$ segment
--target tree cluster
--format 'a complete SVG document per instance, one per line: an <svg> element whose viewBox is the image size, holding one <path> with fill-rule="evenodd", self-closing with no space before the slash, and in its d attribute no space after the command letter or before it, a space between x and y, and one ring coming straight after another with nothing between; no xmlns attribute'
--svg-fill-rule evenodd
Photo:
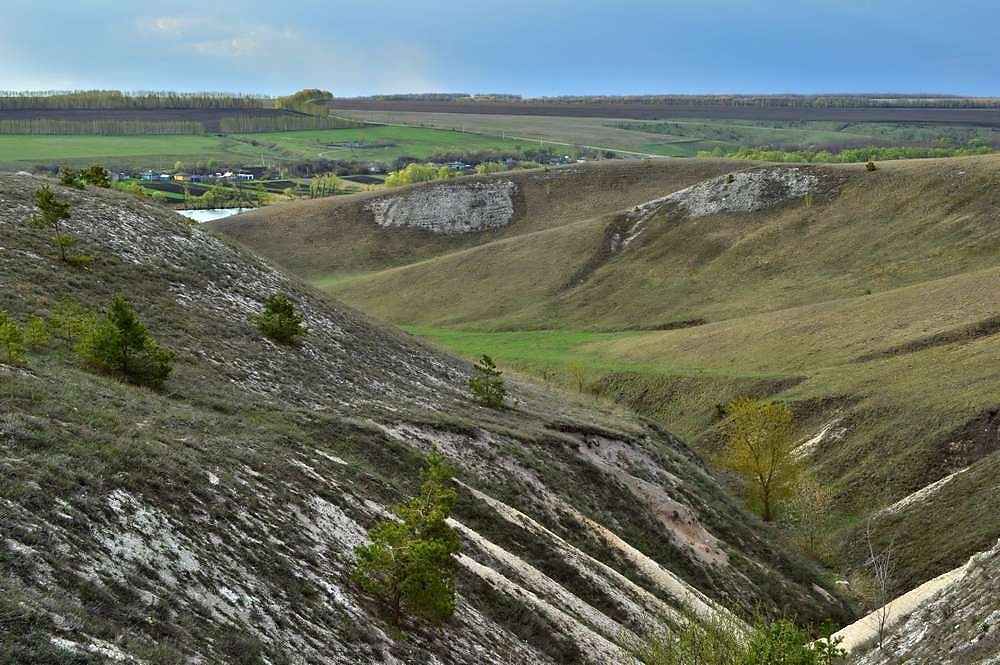
<svg viewBox="0 0 1000 665"><path fill-rule="evenodd" d="M424 164L413 162L402 169L389 173L384 182L387 187L394 187L454 177L456 174L446 166L437 166L433 164Z"/></svg>
<svg viewBox="0 0 1000 665"><path fill-rule="evenodd" d="M309 194L310 198L319 198L336 194L342 189L342 183L336 174L328 173L328 174L317 176L311 179L309 186Z"/></svg>
<svg viewBox="0 0 1000 665"><path fill-rule="evenodd" d="M337 129L359 127L360 123L338 117L306 115L283 114L279 115L256 116L252 115L228 116L220 119L220 131L224 133L250 133Z"/></svg>
<svg viewBox="0 0 1000 665"><path fill-rule="evenodd" d="M270 103L268 98L263 96L225 93L131 92L112 90L82 90L78 91L0 91L0 110L28 109L37 110L56 110L79 109L87 110L136 109L246 109L266 108Z"/></svg>
<svg viewBox="0 0 1000 665"><path fill-rule="evenodd" d="M183 135L204 134L206 130L202 123L193 121L151 121L106 119L84 120L69 120L41 118L31 119L0 119L0 134L37 135L94 135L117 136L162 135Z"/></svg>

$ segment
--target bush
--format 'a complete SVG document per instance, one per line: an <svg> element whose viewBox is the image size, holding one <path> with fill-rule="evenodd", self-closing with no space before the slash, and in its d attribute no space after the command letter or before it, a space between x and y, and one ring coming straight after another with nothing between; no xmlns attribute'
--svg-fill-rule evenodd
<svg viewBox="0 0 1000 665"><path fill-rule="evenodd" d="M94 164L89 167L80 173L80 178L85 184L102 188L110 188L112 183L110 173L104 167L99 164Z"/></svg>
<svg viewBox="0 0 1000 665"><path fill-rule="evenodd" d="M501 378L503 372L497 368L492 358L484 354L474 367L479 375L469 380L469 387L476 399L482 404L491 408L499 408L503 403L507 394L506 388Z"/></svg>
<svg viewBox="0 0 1000 665"><path fill-rule="evenodd" d="M0 350L3 354L7 364L15 365L26 364L24 354L26 349L25 344L24 333L21 328L5 310L0 310Z"/></svg>
<svg viewBox="0 0 1000 665"><path fill-rule="evenodd" d="M52 308L52 312L48 318L48 325L56 334L66 340L75 342L96 324L98 317L92 312L86 309L73 299L66 298Z"/></svg>
<svg viewBox="0 0 1000 665"><path fill-rule="evenodd" d="M27 347L32 350L38 350L46 348L49 344L50 338L49 332L45 323L40 317L32 317L24 327L24 340Z"/></svg>
<svg viewBox="0 0 1000 665"><path fill-rule="evenodd" d="M682 614L671 628L648 634L640 638L628 638L624 640L626 652L645 665L831 665L845 654L836 644L824 639L813 646L809 633L786 620L755 619L748 626L727 611L700 618L689 611Z"/></svg>
<svg viewBox="0 0 1000 665"><path fill-rule="evenodd" d="M121 376L131 383L161 389L172 369L171 362L174 356L173 352L162 348L148 335L147 329L139 320L133 308L119 295L112 300L105 318L97 320L82 336L76 346L77 352L86 364Z"/></svg>
<svg viewBox="0 0 1000 665"><path fill-rule="evenodd" d="M874 161L869 160L866 164L866 170L869 172L873 172L877 170L877 167Z"/></svg>
<svg viewBox="0 0 1000 665"><path fill-rule="evenodd" d="M59 175L59 181L62 185L78 189L83 189L84 185L80 181L80 174L76 171L65 166L60 168Z"/></svg>
<svg viewBox="0 0 1000 665"><path fill-rule="evenodd" d="M290 344L299 336L307 333L308 329L302 325L303 317L295 311L294 306L286 294L282 293L276 293L268 296L263 313L252 318L253 322L266 337L283 344Z"/></svg>

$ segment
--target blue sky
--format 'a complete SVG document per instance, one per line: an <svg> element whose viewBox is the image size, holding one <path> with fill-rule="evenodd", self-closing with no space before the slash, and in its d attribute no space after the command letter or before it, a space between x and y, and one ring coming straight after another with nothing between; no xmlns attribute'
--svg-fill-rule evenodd
<svg viewBox="0 0 1000 665"><path fill-rule="evenodd" d="M0 0L0 89L42 89L98 88L243 91L271 94L318 86L342 96L394 92L454 91L519 93L528 96L568 94L851 92L935 92L1000 96L1000 3L983 0L784 0L604 0L465 0L461 2L364 0L218 1Z"/></svg>

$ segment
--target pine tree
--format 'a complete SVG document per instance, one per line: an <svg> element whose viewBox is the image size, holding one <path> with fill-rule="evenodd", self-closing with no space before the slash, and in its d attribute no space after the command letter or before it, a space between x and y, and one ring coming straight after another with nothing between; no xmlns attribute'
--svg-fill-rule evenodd
<svg viewBox="0 0 1000 665"><path fill-rule="evenodd" d="M17 365L25 363L24 355L25 351L25 346L24 333L21 328L5 310L0 310L0 348L7 364Z"/></svg>
<svg viewBox="0 0 1000 665"><path fill-rule="evenodd" d="M117 295L111 302L106 317L98 320L81 338L76 347L78 353L87 364L111 373L118 374L130 382L155 388L161 388L171 372L171 362L174 356L173 352L162 348L149 336L147 328L139 320L134 310L123 297Z"/></svg>
<svg viewBox="0 0 1000 665"><path fill-rule="evenodd" d="M268 296L264 311L259 315L253 316L253 322L265 336L278 342L286 344L292 343L296 337L306 334L308 330L302 323L303 317L295 311L294 306L286 294L282 293L276 293Z"/></svg>
<svg viewBox="0 0 1000 665"><path fill-rule="evenodd" d="M31 219L31 225L37 228L46 229L52 229L54 233L54 242L59 251L60 259L65 262L70 262L67 250L79 241L76 237L64 232L63 221L70 219L70 203L60 200L47 185L37 190L34 194L35 203L41 212Z"/></svg>
<svg viewBox="0 0 1000 665"><path fill-rule="evenodd" d="M59 181L62 185L78 189L82 189L83 185L80 181L80 174L76 171L65 166L60 168Z"/></svg>
<svg viewBox="0 0 1000 665"><path fill-rule="evenodd" d="M453 615L455 607L454 579L457 572L457 563L454 557L461 549L459 534L446 523L456 498L455 490L445 485L454 473L441 455L431 454L426 468L421 473L423 484L418 495L395 507L393 511L398 519L381 522L368 533L372 544L356 547L357 562L351 578L365 590L378 596L389 606L393 623L399 625L404 611L434 623L444 623Z"/></svg>
<svg viewBox="0 0 1000 665"><path fill-rule="evenodd" d="M469 388L478 401L485 406L492 408L499 408L503 403L508 393L501 377L503 372L497 368L495 363L491 357L484 354L474 367L478 375L469 380Z"/></svg>

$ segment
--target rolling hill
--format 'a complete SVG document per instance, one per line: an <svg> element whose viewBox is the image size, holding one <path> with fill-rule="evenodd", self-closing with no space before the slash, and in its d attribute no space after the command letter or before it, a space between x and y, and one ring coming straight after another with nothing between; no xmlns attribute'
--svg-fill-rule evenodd
<svg viewBox="0 0 1000 665"><path fill-rule="evenodd" d="M84 368L64 339L30 355L28 365L0 363L0 621L0 659L11 662L248 663L611 663L620 660L618 642L684 607L703 613L760 609L794 614L802 623L850 619L853 612L828 575L783 544L773 529L747 513L682 441L664 429L609 405L574 399L525 380L512 380L509 405L497 411L481 407L468 395L469 364L334 301L258 257L155 206L117 193L53 188L73 206L69 228L94 262L78 269L57 261L48 235L27 225L40 177L0 175L0 306L18 320L49 315L66 298L99 310L117 293L128 298L157 340L177 353L173 372L162 392L131 386ZM455 464L459 498L453 525L463 534L458 609L453 622L439 631L412 621L392 628L375 600L349 582L354 546L365 541L365 531L417 486L417 471L433 449ZM299 346L280 346L263 339L250 321L269 293L281 290L296 302L310 331Z"/></svg>
<svg viewBox="0 0 1000 665"><path fill-rule="evenodd" d="M511 182L524 207L501 228L457 234L437 227L378 226L371 204L348 199L316 202L229 220L223 230L349 303L468 354L492 353L507 365L568 384L567 364L583 364L586 388L673 427L700 452L710 456L719 448L719 406L742 394L776 397L793 405L810 470L835 496L826 526L827 561L846 573L865 569L860 537L870 518L900 555L894 590L904 591L958 565L996 541L1000 527L995 480L1000 457L1000 362L998 282L1000 278L1000 158L986 157L881 163L873 173L859 166L763 165L718 161L656 161L653 167L611 164L565 172L567 203L549 203L536 192L555 171L495 176L488 182ZM622 172L620 189L594 192L594 174ZM385 207L410 205L413 192L377 194ZM381 261L361 248L392 246Z"/></svg>

